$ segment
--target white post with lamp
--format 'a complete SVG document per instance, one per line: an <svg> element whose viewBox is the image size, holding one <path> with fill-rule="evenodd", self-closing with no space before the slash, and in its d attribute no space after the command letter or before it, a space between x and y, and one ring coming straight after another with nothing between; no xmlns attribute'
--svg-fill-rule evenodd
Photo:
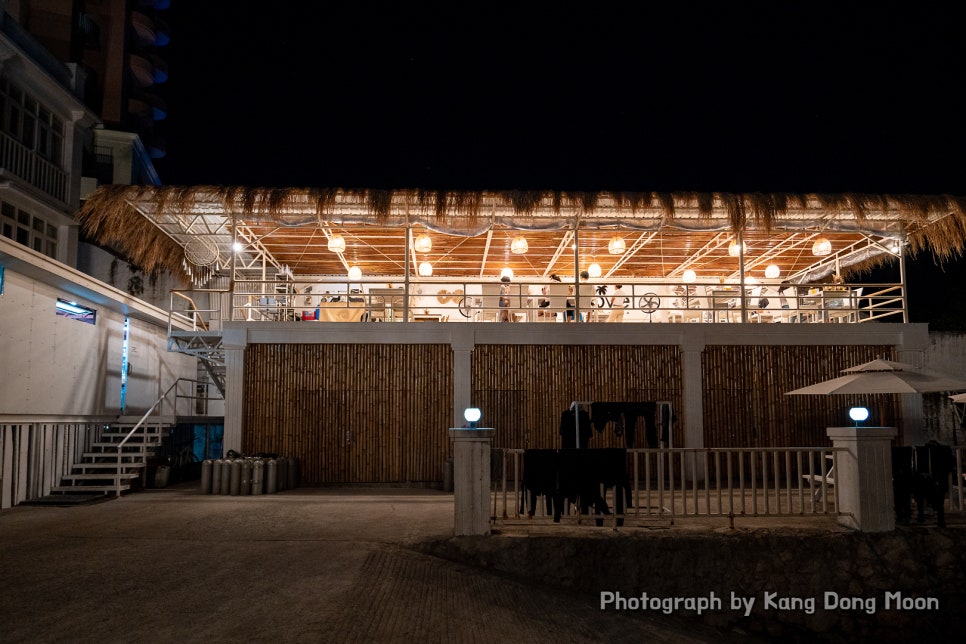
<svg viewBox="0 0 966 644"><path fill-rule="evenodd" d="M858 423L868 418L868 410L864 408L852 408L850 415L856 423L854 427L828 427L827 433L835 448L844 448L836 454L834 484L838 491L838 523L865 532L882 532L895 530L895 514L892 481L892 442L898 434L895 427L861 427Z"/></svg>
<svg viewBox="0 0 966 644"><path fill-rule="evenodd" d="M455 536L490 535L490 451L495 428L478 428L476 425L481 416L480 410L476 408L468 408L463 414L469 426L462 428L449 428L449 434L453 443L454 465L453 479L454 485L454 532Z"/></svg>

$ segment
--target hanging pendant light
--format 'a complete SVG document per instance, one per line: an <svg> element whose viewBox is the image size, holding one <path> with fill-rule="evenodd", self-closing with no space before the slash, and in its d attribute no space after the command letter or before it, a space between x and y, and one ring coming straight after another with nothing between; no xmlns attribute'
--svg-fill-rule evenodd
<svg viewBox="0 0 966 644"><path fill-rule="evenodd" d="M624 253L626 249L626 245L623 239L619 236L615 236L610 239L608 246L608 251L610 254L619 255Z"/></svg>
<svg viewBox="0 0 966 644"><path fill-rule="evenodd" d="M738 240L734 239L730 242L728 249L728 254L733 257L737 257L747 252L747 246L743 240L739 245Z"/></svg>
<svg viewBox="0 0 966 644"><path fill-rule="evenodd" d="M520 234L512 239L510 247L511 252L515 254L525 254L528 250L528 243L525 237Z"/></svg>
<svg viewBox="0 0 966 644"><path fill-rule="evenodd" d="M696 272L691 269L686 269L683 273L682 278L683 283L696 283Z"/></svg>
<svg viewBox="0 0 966 644"><path fill-rule="evenodd" d="M512 280L514 276L513 270L507 266L506 268L502 269L500 275L501 279L505 277Z"/></svg>
<svg viewBox="0 0 966 644"><path fill-rule="evenodd" d="M329 251L337 253L344 253L346 246L345 241L342 235L338 234L334 234L328 240L327 247Z"/></svg>
<svg viewBox="0 0 966 644"><path fill-rule="evenodd" d="M360 267L356 265L352 265L348 271L348 275L349 279L355 281L360 280L362 276L362 272Z"/></svg>
<svg viewBox="0 0 966 644"><path fill-rule="evenodd" d="M779 265L771 264L766 267L765 272L765 277L769 279L775 279L779 277L781 273Z"/></svg>
<svg viewBox="0 0 966 644"><path fill-rule="evenodd" d="M823 236L819 236L815 241L812 248L813 255L818 256L825 256L830 254L832 250L831 242Z"/></svg>
<svg viewBox="0 0 966 644"><path fill-rule="evenodd" d="M601 266L595 262L588 266L588 273L589 277L593 278L600 277L602 271Z"/></svg>
<svg viewBox="0 0 966 644"><path fill-rule="evenodd" d="M423 233L414 239L414 248L416 252L424 253L429 252L432 248L432 241L428 234Z"/></svg>
<svg viewBox="0 0 966 644"><path fill-rule="evenodd" d="M418 267L418 274L423 277L427 277L432 276L433 272L433 267L431 263L427 261L421 262Z"/></svg>

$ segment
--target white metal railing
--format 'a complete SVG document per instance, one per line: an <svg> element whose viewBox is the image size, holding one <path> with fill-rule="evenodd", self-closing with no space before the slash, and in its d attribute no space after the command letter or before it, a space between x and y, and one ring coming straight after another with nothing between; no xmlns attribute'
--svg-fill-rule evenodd
<svg viewBox="0 0 966 644"><path fill-rule="evenodd" d="M414 279L408 282L387 282L385 277L348 282L345 278L303 278L288 280L236 280L230 295L230 319L242 321L286 321L309 320L333 321L456 322L548 322L577 320L587 322L780 322L789 323L834 322L905 321L905 291L903 285L887 284L785 285L780 284L746 285L743 293L737 284L685 284L681 282L645 280L619 282L622 291L614 295L617 282L603 281L575 285L544 279L530 279L504 283L494 281Z"/></svg>
<svg viewBox="0 0 966 644"><path fill-rule="evenodd" d="M67 173L32 150L18 142L7 134L0 132L0 166L48 194L62 202L67 203L68 199L68 186Z"/></svg>
<svg viewBox="0 0 966 644"><path fill-rule="evenodd" d="M30 416L13 418L8 417L0 423L0 509L12 507L22 502L46 496L83 456L83 452L97 439L100 429L114 418L98 416L88 416L68 418L58 417Z"/></svg>
<svg viewBox="0 0 966 644"><path fill-rule="evenodd" d="M615 520L650 522L657 520L671 522L683 518L721 517L733 522L736 517L799 517L838 514L838 491L835 485L834 470L840 449L811 447L776 448L627 449L627 483L624 493L631 502L622 514L617 512L617 491L613 488L600 492ZM494 449L495 469L491 501L493 520L548 520L545 499L527 498L523 465L524 450L518 449ZM568 506L568 518L580 522L602 519L600 515L581 514L577 506Z"/></svg>

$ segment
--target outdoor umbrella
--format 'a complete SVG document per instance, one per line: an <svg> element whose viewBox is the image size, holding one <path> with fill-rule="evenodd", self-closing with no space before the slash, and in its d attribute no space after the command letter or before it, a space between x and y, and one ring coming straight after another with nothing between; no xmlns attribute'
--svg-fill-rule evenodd
<svg viewBox="0 0 966 644"><path fill-rule="evenodd" d="M908 364L881 359L876 360L843 370L846 375L787 392L786 395L876 394L889 394L922 393L966 390L966 381L930 371Z"/></svg>

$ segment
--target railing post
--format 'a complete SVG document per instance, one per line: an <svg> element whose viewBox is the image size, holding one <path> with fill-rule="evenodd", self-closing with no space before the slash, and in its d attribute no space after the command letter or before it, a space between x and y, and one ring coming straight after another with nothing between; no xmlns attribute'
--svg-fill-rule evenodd
<svg viewBox="0 0 966 644"><path fill-rule="evenodd" d="M492 439L495 434L495 429L465 429L449 428L449 434L453 442L454 466L454 532L456 536L471 535L490 535L490 464Z"/></svg>
<svg viewBox="0 0 966 644"><path fill-rule="evenodd" d="M839 448L835 461L834 483L838 496L839 524L867 532L881 532L894 530L895 526L894 498L892 484L891 442L897 435L897 429L889 427L828 427L827 433L835 448Z"/></svg>

